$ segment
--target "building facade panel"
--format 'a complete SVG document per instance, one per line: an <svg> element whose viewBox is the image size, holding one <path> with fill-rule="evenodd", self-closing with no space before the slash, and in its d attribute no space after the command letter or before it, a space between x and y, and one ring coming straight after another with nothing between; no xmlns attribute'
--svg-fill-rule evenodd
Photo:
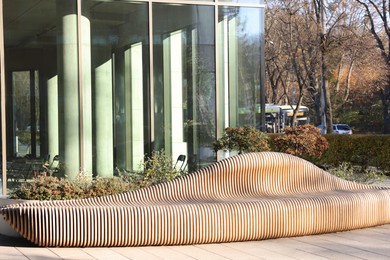
<svg viewBox="0 0 390 260"><path fill-rule="evenodd" d="M2 161L10 162L19 158L52 158L59 154L65 177L75 179L80 172L89 177L97 176L108 177L113 175L115 171L138 171L145 157L153 151L163 150L175 161L178 156L185 155L187 167L190 171L203 167L221 157L213 152L212 142L222 135L223 129L228 126L253 125L261 127L260 111L263 73L264 2L162 1L40 0L0 0L4 25L1 32L4 37L4 56L5 66L1 68L4 75L5 122L6 136L1 140L8 145L2 149Z"/></svg>

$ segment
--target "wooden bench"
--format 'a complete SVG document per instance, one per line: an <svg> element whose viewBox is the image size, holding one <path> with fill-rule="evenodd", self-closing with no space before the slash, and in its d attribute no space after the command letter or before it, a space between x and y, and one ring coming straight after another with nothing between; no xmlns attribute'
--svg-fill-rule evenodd
<svg viewBox="0 0 390 260"><path fill-rule="evenodd" d="M107 246L175 245L254 240L315 234L348 230L390 223L390 189L383 188L349 182L333 176L306 161L290 155L271 152L244 154L219 161L203 169L173 181L135 191L112 196L80 200L30 202L11 205L1 208L0 212L11 225L25 238L41 246L75 246L80 247Z"/></svg>

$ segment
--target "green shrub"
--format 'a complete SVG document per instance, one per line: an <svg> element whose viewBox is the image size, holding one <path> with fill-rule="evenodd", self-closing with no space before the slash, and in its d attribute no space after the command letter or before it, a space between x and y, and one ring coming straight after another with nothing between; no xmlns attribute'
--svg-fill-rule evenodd
<svg viewBox="0 0 390 260"><path fill-rule="evenodd" d="M244 152L254 152L267 151L269 150L268 141L268 136L255 128L251 126L243 126L245 127L227 128L226 127L224 135L213 144L215 152L222 150L236 150L240 154Z"/></svg>
<svg viewBox="0 0 390 260"><path fill-rule="evenodd" d="M42 175L22 184L11 193L11 198L17 199L36 200L56 200L79 199L109 195L121 193L139 188L139 186L128 182L119 177L105 178L96 178L89 182L87 178L79 177L75 180L71 180L49 176Z"/></svg>
<svg viewBox="0 0 390 260"><path fill-rule="evenodd" d="M347 162L342 162L341 164L336 167L328 168L328 172L340 178L356 182L370 184L374 183L383 182L385 177L384 173L371 167L367 168L364 168L360 166L352 166L351 163Z"/></svg>
<svg viewBox="0 0 390 260"><path fill-rule="evenodd" d="M277 136L273 140L273 145L276 151L282 152L290 154L297 156L310 157L320 157L324 150L328 149L328 143L326 139L321 135L319 129L311 125L305 125L301 126L298 126L285 129L285 133Z"/></svg>
<svg viewBox="0 0 390 260"><path fill-rule="evenodd" d="M360 166L364 168L373 167L388 174L390 173L390 135L325 135L325 136L329 143L329 148L323 153L322 157L313 161L314 163L333 167L339 166L341 162L348 162L356 166Z"/></svg>
<svg viewBox="0 0 390 260"><path fill-rule="evenodd" d="M134 183L130 183L119 177L112 177L106 178L96 177L92 182L87 188L85 191L85 197L97 197L116 194L133 190L137 189L140 187Z"/></svg>
<svg viewBox="0 0 390 260"><path fill-rule="evenodd" d="M37 177L30 181L23 183L11 194L11 198L23 199L32 200L58 200L71 199L84 198L85 183L80 181L72 181L51 176L46 176L42 175Z"/></svg>
<svg viewBox="0 0 390 260"><path fill-rule="evenodd" d="M160 183L172 180L184 174L173 167L173 163L171 157L165 154L164 150L160 151L153 151L151 157L147 158L143 164L143 173L141 173L142 179L141 183L143 187L148 186L154 185Z"/></svg>
<svg viewBox="0 0 390 260"><path fill-rule="evenodd" d="M97 177L91 180L82 173L73 181L66 179L42 175L37 177L22 184L12 192L11 197L16 199L39 200L55 200L78 199L116 194L133 190L171 180L185 173L174 169L170 157L166 155L164 151L152 152L151 157L148 157L142 165L144 171L138 172L121 172L118 177L105 178Z"/></svg>

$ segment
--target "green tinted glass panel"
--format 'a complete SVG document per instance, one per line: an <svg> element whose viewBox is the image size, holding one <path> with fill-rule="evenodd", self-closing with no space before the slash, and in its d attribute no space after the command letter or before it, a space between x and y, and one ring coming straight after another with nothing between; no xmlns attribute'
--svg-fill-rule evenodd
<svg viewBox="0 0 390 260"><path fill-rule="evenodd" d="M260 119L259 107L260 103L260 96L262 77L261 71L263 68L261 51L262 51L264 33L263 16L263 8L234 7L220 7L217 27L218 29L217 36L219 40L219 80L220 78L219 90L220 96L218 97L224 105L220 107L220 114L225 116L220 117L221 132L224 127L230 126L233 127L238 126L251 125L259 127Z"/></svg>
<svg viewBox="0 0 390 260"><path fill-rule="evenodd" d="M154 78L154 97L155 139L154 146L155 150L164 149L167 154L171 155L174 162L181 155L186 156L189 169L192 170L204 166L216 159L212 149L212 143L215 138L215 112L215 73L214 6L202 6L159 4L153 4L153 16Z"/></svg>
<svg viewBox="0 0 390 260"><path fill-rule="evenodd" d="M96 160L96 174L103 175L115 166L121 171L131 171L138 170L144 158L149 138L148 134L149 130L147 125L149 117L148 100L149 78L149 48L148 25L148 4L144 2L112 1L83 1L84 10L91 18L91 65L92 87L95 91L93 118L96 140L94 144Z"/></svg>

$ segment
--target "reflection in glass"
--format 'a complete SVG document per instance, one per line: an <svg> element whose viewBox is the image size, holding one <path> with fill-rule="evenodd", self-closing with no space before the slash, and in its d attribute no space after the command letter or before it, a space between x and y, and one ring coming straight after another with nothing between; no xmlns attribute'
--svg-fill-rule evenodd
<svg viewBox="0 0 390 260"><path fill-rule="evenodd" d="M57 37L62 26L57 17L57 1L47 0L38 1L14 0L3 0L3 11L5 46L5 69L7 101L7 160L8 174L15 177L8 180L8 188L14 188L15 184L27 177L32 177L42 163L39 158L47 158L50 140L52 144L56 143L56 153L58 153L58 131L55 139L49 139L48 126L51 116L55 115L56 129L58 130L58 102L54 102L56 109L47 104L52 101L49 97L49 86L58 89L57 81L50 85L49 80L58 76L57 65L57 43ZM68 6L74 1L68 1ZM77 65L72 65L77 69ZM73 110L73 114L78 113Z"/></svg>
<svg viewBox="0 0 390 260"><path fill-rule="evenodd" d="M16 132L15 141L15 155L18 157L40 157L39 132L40 131L39 122L39 83L37 71L14 71L12 74L13 106L14 106L13 115Z"/></svg>
<svg viewBox="0 0 390 260"><path fill-rule="evenodd" d="M57 1L3 0L4 13L5 67L7 105L7 154L10 161L27 154L33 157L51 158L59 154L65 175L71 179L81 172L103 176L112 176L115 166L120 170L132 171L138 168L145 155L154 150L164 149L174 160L180 155L186 155L189 170L194 170L215 160L212 144L216 137L216 117L219 121L218 135L226 126L257 125L262 66L260 53L263 34L263 8L219 7L218 23L215 27L215 6L156 3L152 5L154 17L149 17L149 2L90 0L81 0L81 17L77 17L77 0ZM218 98L216 96L215 37L220 43L218 56L219 70ZM149 18L153 18L153 53L149 53ZM25 147L18 143L20 131L24 132ZM150 75L149 58L153 54L153 75ZM221 113L216 116L216 98L220 105L218 109ZM247 3L264 3L260 1L248 0Z"/></svg>
<svg viewBox="0 0 390 260"><path fill-rule="evenodd" d="M260 96L261 74L262 65L261 62L261 51L262 39L264 31L262 21L263 10L259 8L229 7L220 7L218 21L218 31L217 36L220 44L219 49L219 77L220 81L219 88L219 100L221 105L219 109L220 113L219 121L220 125L219 133L223 132L223 129L228 126L234 127L248 125L254 125L259 127L260 121Z"/></svg>
<svg viewBox="0 0 390 260"><path fill-rule="evenodd" d="M92 52L91 62L92 86L95 91L94 100L94 113L95 139L94 149L96 156L96 163L95 172L101 176L112 172L114 163L119 170L137 170L143 160L148 142L148 130L147 126L148 120L148 69L149 65L148 58L148 8L146 3L111 2L101 1L83 1L83 7L91 18L91 38ZM115 151L111 150L114 144ZM111 123L114 122L114 129Z"/></svg>
<svg viewBox="0 0 390 260"><path fill-rule="evenodd" d="M191 171L216 159L211 146L215 136L215 85L214 42L214 9L210 6L202 6L153 4L153 28L154 34L153 38L154 56L154 109L155 129L154 150L164 149L167 154L171 155L174 161L181 155L186 155L188 162L188 166Z"/></svg>

